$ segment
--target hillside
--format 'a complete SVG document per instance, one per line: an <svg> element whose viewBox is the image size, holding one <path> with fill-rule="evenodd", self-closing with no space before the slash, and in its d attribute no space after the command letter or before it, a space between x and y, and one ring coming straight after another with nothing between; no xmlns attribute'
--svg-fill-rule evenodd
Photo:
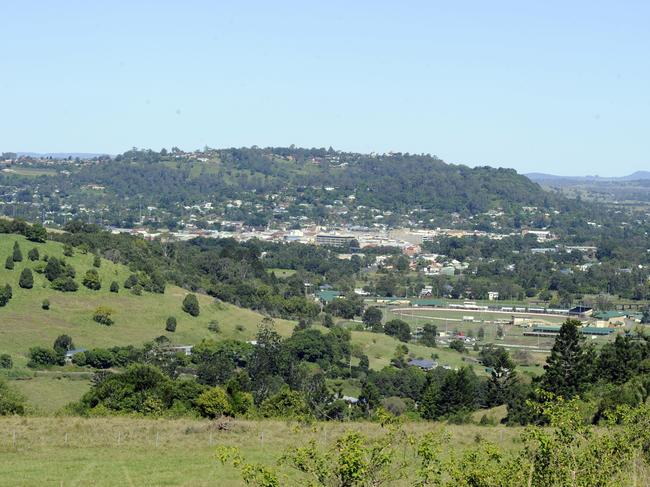
<svg viewBox="0 0 650 487"><path fill-rule="evenodd" d="M372 226L376 224L398 227L407 225L426 226L447 225L453 221L452 213L467 217L499 208L512 212L521 211L522 207L553 208L573 208L575 204L560 196L546 192L536 183L510 169L448 164L435 156L407 154L361 154L322 149L274 148L257 148L253 147L183 152L133 150L112 158L94 158L80 161L20 160L0 174L0 189L20 206L19 215L30 221L40 218L31 203L40 202L54 208L46 214L46 219L63 224L66 220L59 208L64 206L73 213L82 206L86 219L89 214L106 224L129 227L144 221L157 227L175 228L189 222L200 222L203 228L212 228L215 221L238 221L255 228L300 221L301 225L314 224Z"/></svg>
<svg viewBox="0 0 650 487"><path fill-rule="evenodd" d="M64 293L51 289L45 276L34 272L34 289L21 289L18 284L20 273L24 267L33 267L34 262L27 260L28 250L36 246L40 254L63 258L63 245L57 242L33 243L21 236L0 234L0 257L3 263L15 241L19 242L25 260L15 263L14 271L0 267L0 284L9 283L13 289L13 298L7 306L0 308L0 353L10 353L18 365L25 365L28 348L36 345L50 346L58 335L65 334L72 336L76 346L86 348L122 345L140 345L161 335L167 335L174 344L194 344L205 338L236 338L244 340L252 339L262 318L260 314L225 303L216 304L210 296L198 295L202 313L194 318L181 311L181 302L187 291L168 284L164 295L149 293L137 297L122 287L118 294L109 292L109 283L115 279L121 286L130 273L128 268L103 259L99 272L103 287L97 292L80 285L78 292ZM93 255L76 252L74 256L65 259L77 270L77 281L92 267ZM115 325L106 327L92 321L93 310L99 306L106 306L114 310ZM175 333L165 333L165 321L168 316L175 316L179 322ZM290 321L276 320L276 326L281 333L288 334L293 327ZM206 328L211 320L217 320L222 330L215 335ZM42 299L48 299L51 304L50 310L41 310Z"/></svg>

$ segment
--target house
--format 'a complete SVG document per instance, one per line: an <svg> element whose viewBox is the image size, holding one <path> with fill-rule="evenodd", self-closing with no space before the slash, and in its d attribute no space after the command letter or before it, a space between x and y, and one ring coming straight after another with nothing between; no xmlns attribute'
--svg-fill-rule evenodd
<svg viewBox="0 0 650 487"><path fill-rule="evenodd" d="M181 346L176 346L170 347L171 350L175 352L181 352L186 356L190 356L192 353L193 345L179 345Z"/></svg>
<svg viewBox="0 0 650 487"><path fill-rule="evenodd" d="M417 367L423 370L427 371L435 369L438 365L437 361L432 360L422 359L413 359L408 362L408 365Z"/></svg>
<svg viewBox="0 0 650 487"><path fill-rule="evenodd" d="M495 291L489 291L488 294L488 300L490 301L494 301L499 299L499 292Z"/></svg>
<svg viewBox="0 0 650 487"><path fill-rule="evenodd" d="M70 363L75 355L79 353L82 353L87 351L87 349L83 348L77 348L79 349L74 349L66 351L65 355L65 359L66 363Z"/></svg>

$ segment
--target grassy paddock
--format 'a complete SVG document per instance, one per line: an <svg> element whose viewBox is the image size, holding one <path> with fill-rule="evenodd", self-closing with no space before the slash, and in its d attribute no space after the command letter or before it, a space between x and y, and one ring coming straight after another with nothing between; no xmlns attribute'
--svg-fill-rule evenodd
<svg viewBox="0 0 650 487"><path fill-rule="evenodd" d="M300 426L296 423L276 421L231 421L225 430L218 427L219 422L186 419L164 420L121 418L72 418L9 417L0 419L0 485L43 486L185 485L200 486L242 485L237 472L230 467L223 466L216 461L215 452L218 445L240 447L247 460L272 466L285 448L302 444L313 438L319 445L330 445L334 439L349 430L358 430L371 437L381 432L379 426L372 423L317 423L311 426ZM461 449L473 444L478 436L512 449L518 445L519 428L444 425L445 429L450 433L452 449ZM407 423L407 431L422 433L443 427L440 423Z"/></svg>

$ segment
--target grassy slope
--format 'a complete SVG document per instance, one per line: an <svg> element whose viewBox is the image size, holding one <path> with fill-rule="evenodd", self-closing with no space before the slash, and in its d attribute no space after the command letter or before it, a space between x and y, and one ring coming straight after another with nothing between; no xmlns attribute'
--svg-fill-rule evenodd
<svg viewBox="0 0 650 487"><path fill-rule="evenodd" d="M175 420L155 420L124 418L94 418L90 419L61 417L54 421L50 418L0 418L0 485L44 486L79 485L111 486L116 485L189 485L195 486L222 485L243 485L233 468L221 466L214 457L217 445L238 446L247 459L272 466L283 451L289 447L304 444L312 438L320 445L329 444L346 430L358 430L369 436L377 434L380 426L370 423L318 423L311 427L299 427L294 423L281 421L233 421L227 430L217 430L212 422L187 419ZM503 446L512 447L521 429L504 427L454 426L445 426L451 435L450 445L456 450L472 445L477 434ZM441 426L431 423L410 423L405 428L421 434ZM11 439L16 431L16 447Z"/></svg>
<svg viewBox="0 0 650 487"><path fill-rule="evenodd" d="M139 345L165 333L175 344L194 344L205 338L229 338L252 339L262 318L258 313L226 304L216 304L210 296L199 296L201 311L200 317L194 318L181 311L181 303L187 291L174 286L168 286L164 295L145 293L141 296L135 296L123 288L118 294L108 292L110 281L115 280L122 284L129 274L128 268L103 260L99 271L102 282L102 290L92 291L82 286L74 293L64 293L52 290L44 276L34 273L34 288L29 291L18 287L18 278L23 267L33 267L33 263L27 259L27 251L35 245L41 254L62 257L62 246L54 241L36 245L15 235L0 235L0 260L3 264L6 256L10 254L14 241L19 241L24 257L23 262L16 263L15 270L9 271L0 266L0 285L8 282L13 286L14 297L6 307L0 309L0 353L11 353L18 365L24 365L29 347L37 345L50 346L58 335L65 333L72 336L76 346L89 348L134 344ZM99 305L111 307L114 311L115 324L109 328L92 321L93 310ZM92 255L77 254L67 259L76 269L78 283L88 269L92 268ZM164 329L165 319L171 315L177 316L178 325L176 333L166 333ZM276 325L281 333L288 334L293 327L290 321L276 320ZM217 320L221 326L221 332L216 335L206 330L210 320ZM48 311L41 310L41 301L46 298L50 300L52 308ZM237 325L243 326L243 331L236 330Z"/></svg>

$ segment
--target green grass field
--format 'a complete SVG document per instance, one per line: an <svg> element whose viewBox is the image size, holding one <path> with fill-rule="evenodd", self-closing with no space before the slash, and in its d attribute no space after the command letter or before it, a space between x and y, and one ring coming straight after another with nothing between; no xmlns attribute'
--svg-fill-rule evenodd
<svg viewBox="0 0 650 487"><path fill-rule="evenodd" d="M72 418L6 417L0 419L0 486L63 486L67 487L87 485L100 486L132 485L143 486L181 485L190 486L220 486L243 485L238 474L232 467L222 466L214 456L218 445L239 447L248 460L274 466L277 459L286 448L307 443L312 438L320 445L328 445L345 431L356 430L371 437L379 433L379 425L371 423L319 423L309 426L300 426L296 423L280 421L251 421L235 420L228 423L227 429L219 429L216 422L189 419L169 420L136 419L123 417L105 418ZM444 425L445 429L450 433L452 449L463 449L473 444L477 435L506 447L515 447L521 428ZM407 423L406 430L420 434L441 427L440 423Z"/></svg>

